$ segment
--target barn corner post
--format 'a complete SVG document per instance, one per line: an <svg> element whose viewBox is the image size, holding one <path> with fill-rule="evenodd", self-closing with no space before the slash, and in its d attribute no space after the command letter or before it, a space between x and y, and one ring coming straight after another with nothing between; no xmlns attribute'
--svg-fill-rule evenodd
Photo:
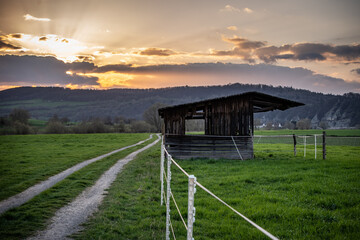
<svg viewBox="0 0 360 240"><path fill-rule="evenodd" d="M187 231L187 240L193 240L193 224L195 221L195 214L194 199L194 195L196 191L196 187L195 189L196 183L196 178L194 175L190 175L188 179L189 179L188 188L188 212Z"/></svg>
<svg viewBox="0 0 360 240"><path fill-rule="evenodd" d="M323 160L327 159L326 158L326 133L327 132L323 131Z"/></svg>

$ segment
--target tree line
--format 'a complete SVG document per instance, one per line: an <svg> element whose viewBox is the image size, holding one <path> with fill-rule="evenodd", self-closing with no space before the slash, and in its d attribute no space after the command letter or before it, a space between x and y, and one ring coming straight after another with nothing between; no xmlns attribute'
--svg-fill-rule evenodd
<svg viewBox="0 0 360 240"><path fill-rule="evenodd" d="M42 126L32 126L29 122L31 116L28 110L17 108L13 109L9 115L4 117L0 117L0 135L6 135L19 134L23 135L28 134L37 134L41 133L50 134L59 134L72 133L76 134L97 133L136 133L157 132L161 132L161 119L158 113L158 109L165 106L164 104L156 103L146 110L143 115L143 120L132 119L121 116L117 117L105 116L107 117L95 117L79 122L72 122L66 117L59 117L56 113Z"/></svg>

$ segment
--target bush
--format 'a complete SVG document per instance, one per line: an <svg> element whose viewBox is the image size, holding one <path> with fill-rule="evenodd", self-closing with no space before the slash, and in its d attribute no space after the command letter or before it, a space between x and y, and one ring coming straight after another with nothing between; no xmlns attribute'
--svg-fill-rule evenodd
<svg viewBox="0 0 360 240"><path fill-rule="evenodd" d="M311 125L311 121L310 120L306 118L307 119L301 119L296 123L296 127L297 129L302 130L310 129Z"/></svg>
<svg viewBox="0 0 360 240"><path fill-rule="evenodd" d="M48 123L45 129L46 134L47 133L56 134L62 134L67 132L67 130L65 126L59 121L52 121Z"/></svg>
<svg viewBox="0 0 360 240"><path fill-rule="evenodd" d="M141 133L151 132L155 132L156 131L155 127L144 121L133 121L131 124L131 128L132 132Z"/></svg>
<svg viewBox="0 0 360 240"><path fill-rule="evenodd" d="M15 134L22 134L20 135L31 134L32 132L30 126L24 123L17 121L15 121L13 125L14 126Z"/></svg>

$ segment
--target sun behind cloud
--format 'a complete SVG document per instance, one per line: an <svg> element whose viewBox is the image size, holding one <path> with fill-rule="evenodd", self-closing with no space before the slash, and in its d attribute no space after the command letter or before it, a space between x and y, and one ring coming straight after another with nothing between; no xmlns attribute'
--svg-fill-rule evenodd
<svg viewBox="0 0 360 240"><path fill-rule="evenodd" d="M78 73L77 75L81 76L90 77L97 77L100 88L106 89L110 88L123 87L130 87L131 85L129 81L134 79L134 76L130 74L120 73L112 71L108 72L102 73Z"/></svg>

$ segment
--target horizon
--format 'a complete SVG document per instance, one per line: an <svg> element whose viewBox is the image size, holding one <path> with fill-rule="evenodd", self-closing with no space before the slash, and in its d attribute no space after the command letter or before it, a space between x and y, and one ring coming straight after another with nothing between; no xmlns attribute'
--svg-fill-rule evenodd
<svg viewBox="0 0 360 240"><path fill-rule="evenodd" d="M39 86L66 87L72 89L112 89L116 88L149 89L183 86L212 86L234 84L260 84L287 87L329 94L341 95L349 92L360 93L360 17L356 10L360 8L360 2L353 0L338 1L328 0L292 2L280 0L274 1L270 4L266 1L190 1L172 2L157 0L149 2L142 0L127 2L112 0L96 1L78 0L50 1L38 2L34 0L18 0L4 3L0 11L0 90L24 86Z"/></svg>

